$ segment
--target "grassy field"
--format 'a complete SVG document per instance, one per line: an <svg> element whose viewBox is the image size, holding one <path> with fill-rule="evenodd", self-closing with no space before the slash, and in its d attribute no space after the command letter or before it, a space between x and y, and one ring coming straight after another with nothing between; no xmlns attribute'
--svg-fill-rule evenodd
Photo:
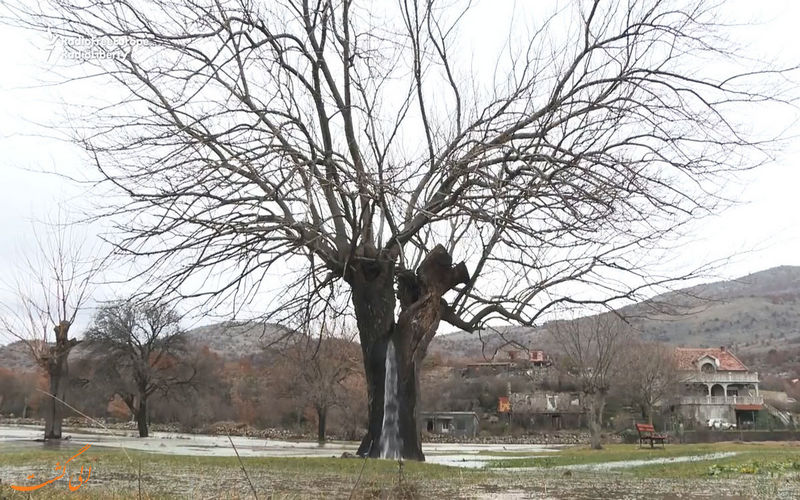
<svg viewBox="0 0 800 500"><path fill-rule="evenodd" d="M489 462L493 468L517 468L521 467L564 468L574 465L596 464L634 460L654 460L677 457L691 457L716 454L735 453L735 455L711 460L638 466L630 469L630 473L644 477L704 477L709 475L709 466L715 465L726 468L715 471L717 475L757 474L763 472L800 472L800 446L795 443L733 443L724 443L680 445L668 445L663 448L639 448L635 445L623 444L606 445L604 449L599 451L583 447L568 448L558 453L543 453L541 457L529 458L518 458L511 453L507 459ZM743 467L754 463L761 464L760 470L747 470ZM732 470L737 467L742 470Z"/></svg>
<svg viewBox="0 0 800 500"><path fill-rule="evenodd" d="M424 463L399 463L394 461L329 458L244 458L241 463L235 458L164 455L93 447L72 461L70 473L78 474L81 465L92 468L90 479L75 492L69 490L66 477L31 493L30 498L253 498L251 482L259 498L490 498L498 496L509 498L759 498L800 498L800 448L795 444L720 443L697 445L668 445L662 450L639 449L634 445L610 445L600 451L577 446L545 457L520 458L518 453L492 453L509 458L490 462L490 468L472 470ZM41 445L5 446L0 450L0 499L28 498L30 494L13 491L10 484L35 484L55 476L53 469L56 463L65 461L80 449L78 445L65 443L55 448L45 448ZM618 467L601 471L586 469L584 465L633 460L656 460L674 457L702 456L713 453L736 453L726 458L691 462L653 464L630 468ZM28 483L25 479L30 473L36 477Z"/></svg>

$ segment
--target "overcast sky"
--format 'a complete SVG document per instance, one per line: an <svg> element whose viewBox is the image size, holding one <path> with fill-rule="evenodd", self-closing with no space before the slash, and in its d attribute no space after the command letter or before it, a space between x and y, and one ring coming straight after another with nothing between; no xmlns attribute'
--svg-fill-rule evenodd
<svg viewBox="0 0 800 500"><path fill-rule="evenodd" d="M40 86L41 79L52 80L53 61L48 61L49 52L46 40L40 36L0 26L0 42L4 48L0 53L0 68L4 69L0 83L0 202L0 271L6 276L18 265L19 255L31 249L30 221L54 214L60 205L73 209L90 205L94 192L60 177L36 172L46 170L79 177L92 170L79 148L56 138L41 124L68 123L68 110L63 103L72 101L76 93L98 99L113 99L107 89L84 85L64 87ZM692 264L733 255L733 259L720 270L720 277L730 278L781 265L800 265L800 214L796 202L800 185L800 139L789 139L775 161L740 177L740 183L728 187L728 196L741 203L719 216L698 223L674 257L676 265ZM743 33L742 43L765 57L787 60L800 58L797 42L797 21L800 17L800 2L788 1L731 2L726 9L726 15L750 26ZM483 3L477 16L464 28L474 30L477 38L483 33L506 29L515 7L514 2L496 1ZM755 127L768 126L773 118L767 112L744 119ZM790 130L787 135L797 134L797 130Z"/></svg>

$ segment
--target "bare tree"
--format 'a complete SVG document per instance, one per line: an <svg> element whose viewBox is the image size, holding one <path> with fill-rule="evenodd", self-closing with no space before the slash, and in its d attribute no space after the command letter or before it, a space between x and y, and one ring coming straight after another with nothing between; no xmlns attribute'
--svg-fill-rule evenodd
<svg viewBox="0 0 800 500"><path fill-rule="evenodd" d="M104 370L95 373L95 378L100 377L103 384L111 386L114 394L119 395L136 419L140 437L148 437L148 398L157 391L166 394L171 388L190 384L195 374L194 367L182 364L180 357L185 354L185 337L180 325L180 316L172 307L163 303L139 303L127 300L104 306L96 314L93 325L86 333L86 338L97 358L98 365L103 365Z"/></svg>
<svg viewBox="0 0 800 500"><path fill-rule="evenodd" d="M664 344L652 342L635 341L621 354L624 367L624 375L620 380L618 386L629 402L640 411L643 418L652 423L654 408L657 404L667 402L669 397L675 395L678 388L679 378L675 359L674 348Z"/></svg>
<svg viewBox="0 0 800 500"><path fill-rule="evenodd" d="M45 439L62 439L62 419L66 411L64 404L67 397L68 357L71 351L80 341L68 336L78 314L89 299L92 281L99 268L97 261L86 256L83 240L75 228L58 223L47 225L45 231L36 232L36 250L26 256L6 302L1 303L0 327L10 337L24 342L36 362L47 375L49 384L48 397L45 403Z"/></svg>
<svg viewBox="0 0 800 500"><path fill-rule="evenodd" d="M758 67L726 44L726 26L716 22L717 3L632 0L626 4L578 1L550 16L522 11L514 20L536 19L535 24L514 30L491 72L465 64L471 34L458 29L471 7L412 0L362 6L352 1L165 0L104 2L52 0L6 3L5 20L48 33L72 59L83 59L88 78L124 91L124 100L93 109L76 134L106 183L118 193L103 210L116 225L118 253L144 262L155 293L208 298L208 306L253 304L264 277L280 271L286 285L267 314L289 318L299 309L348 308L356 315L368 388L369 426L358 453L377 456L383 433L386 354L393 344L397 358L399 425L403 457L423 460L417 420L419 366L441 321L472 332L493 320L533 325L563 304L611 305L686 276L658 276L648 266L665 239L690 220L715 211L720 177L761 162L763 141L738 125L737 114L784 98L781 69ZM757 89L766 74L772 75L768 92Z"/></svg>
<svg viewBox="0 0 800 500"><path fill-rule="evenodd" d="M16 415L23 418L27 417L27 409L29 402L37 396L36 389L36 385L38 374L19 370L14 371L4 368L0 368L0 413Z"/></svg>
<svg viewBox="0 0 800 500"><path fill-rule="evenodd" d="M297 335L289 341L289 345L282 348L280 353L284 361L282 369L289 374L290 391L301 395L303 402L313 407L318 419L318 441L325 442L327 416L332 408L344 406L349 389L348 382L350 378L357 375L359 367L358 362L359 347L353 338L355 334L350 336L338 334L328 327L321 327L318 334L305 333Z"/></svg>
<svg viewBox="0 0 800 500"><path fill-rule="evenodd" d="M610 389L618 377L629 376L623 368L624 353L630 346L632 338L630 326L612 312L571 321L559 321L548 324L547 329L553 340L561 349L560 368L575 376L580 389L590 431L592 449L602 449L601 436L602 420L607 397Z"/></svg>

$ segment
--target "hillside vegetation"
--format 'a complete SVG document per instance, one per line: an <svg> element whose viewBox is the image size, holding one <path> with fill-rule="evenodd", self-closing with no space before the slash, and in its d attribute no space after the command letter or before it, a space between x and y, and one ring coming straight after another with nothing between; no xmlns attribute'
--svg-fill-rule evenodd
<svg viewBox="0 0 800 500"><path fill-rule="evenodd" d="M732 280L704 284L657 296L652 299L623 308L621 312L630 319L645 339L680 346L710 347L723 345L732 348L754 369L766 374L792 376L800 363L800 267L781 266ZM430 351L446 357L476 359L504 359L503 350L514 349L516 345L531 349L549 350L545 328L501 327L488 328L476 335L461 331L437 336L431 344Z"/></svg>
<svg viewBox="0 0 800 500"><path fill-rule="evenodd" d="M732 280L704 284L657 296L650 300L623 308L621 312L630 318L645 339L683 346L730 346L754 369L766 374L791 375L790 371L800 363L800 267L781 266ZM480 360L505 359L504 350L524 348L548 350L546 329L511 326L497 326L475 333L459 331L437 335L429 347L430 352L444 358ZM220 323L194 328L188 332L192 344L199 348L204 346L225 360L234 360L258 355L263 348L282 340L290 332L280 325L253 323ZM0 366L12 370L33 370L34 366L23 344L19 342L0 347ZM80 345L73 350L70 359L78 361L86 355Z"/></svg>

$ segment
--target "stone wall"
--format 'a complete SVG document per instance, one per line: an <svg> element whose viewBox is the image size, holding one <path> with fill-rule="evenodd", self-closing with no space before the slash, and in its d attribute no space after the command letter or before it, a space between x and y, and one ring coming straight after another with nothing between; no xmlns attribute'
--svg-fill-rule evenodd
<svg viewBox="0 0 800 500"><path fill-rule="evenodd" d="M730 441L754 442L763 441L800 441L800 431L792 431L788 430L784 431L723 431L698 430L684 432L684 442L689 443L706 443Z"/></svg>

